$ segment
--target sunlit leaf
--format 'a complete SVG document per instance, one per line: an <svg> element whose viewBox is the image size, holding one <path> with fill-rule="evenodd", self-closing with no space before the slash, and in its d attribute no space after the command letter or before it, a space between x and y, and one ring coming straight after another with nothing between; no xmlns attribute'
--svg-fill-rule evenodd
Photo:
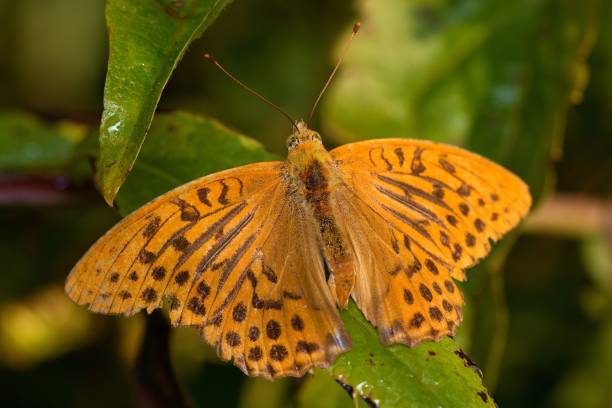
<svg viewBox="0 0 612 408"><path fill-rule="evenodd" d="M133 165L144 140L162 91L176 65L191 42L210 26L220 12L231 0L144 0L136 2L125 0L108 0L106 10L110 47L108 70L104 95L104 109L100 131L100 142L101 152L99 168L100 185L106 201L111 204Z"/></svg>

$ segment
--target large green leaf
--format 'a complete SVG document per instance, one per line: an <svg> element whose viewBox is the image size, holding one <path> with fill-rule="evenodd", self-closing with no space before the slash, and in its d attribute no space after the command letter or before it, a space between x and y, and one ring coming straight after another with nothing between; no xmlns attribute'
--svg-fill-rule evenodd
<svg viewBox="0 0 612 408"><path fill-rule="evenodd" d="M424 342L413 348L401 345L386 347L379 342L377 333L365 319L355 305L351 304L341 315L353 341L353 349L339 357L330 370L334 377L357 396L382 407L492 407L496 405L482 384L479 370L463 352L453 339L446 338L439 342Z"/></svg>
<svg viewBox="0 0 612 408"><path fill-rule="evenodd" d="M171 189L199 177L222 170L253 162L276 160L277 157L269 153L257 142L228 129L214 120L187 113L159 114L153 122L147 139L143 146L141 154L123 188L117 197L117 204L122 215L126 215L146 202Z"/></svg>
<svg viewBox="0 0 612 408"><path fill-rule="evenodd" d="M570 104L579 101L586 81L585 61L593 41L598 0L574 1L540 0L442 1L420 0L413 1L393 0L381 3L370 0L359 0L363 16L362 29L324 108L324 126L342 142L379 137L402 137L424 138L464 145L509 167L527 181L536 201L545 189L547 170L552 159L559 158L566 113Z"/></svg>
<svg viewBox="0 0 612 408"><path fill-rule="evenodd" d="M191 42L200 35L215 19L219 13L231 0L143 0L139 1L119 0L107 0L106 14L110 44L108 70L104 95L104 109L100 131L100 148L99 181L105 200L111 204L134 163L144 140L162 91L176 65Z"/></svg>

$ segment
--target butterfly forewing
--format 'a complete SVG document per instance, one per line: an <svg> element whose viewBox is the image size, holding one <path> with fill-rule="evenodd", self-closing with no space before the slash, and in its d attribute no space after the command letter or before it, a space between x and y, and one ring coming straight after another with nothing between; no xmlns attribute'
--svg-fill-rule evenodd
<svg viewBox="0 0 612 408"><path fill-rule="evenodd" d="M253 164L204 177L163 195L124 219L97 242L76 265L67 280L66 291L78 304L87 304L94 312L133 314L144 308L151 311L165 302L169 306L171 322L176 325L199 326L203 337L216 347L221 358L231 359L247 373L272 378L288 375L301 375L312 366L327 366L338 353L347 349L350 343L325 284L323 265L312 222L291 199L281 176L282 162Z"/></svg>
<svg viewBox="0 0 612 408"><path fill-rule="evenodd" d="M531 201L526 185L511 173L486 159L458 148L424 141L389 139L348 144L330 152L344 175L345 184L336 191L347 204L339 212L342 218L350 220L352 245L358 259L356 284L352 295L366 316L377 327L383 341L415 344L422 340L453 333L461 318L462 295L451 278L464 279L463 269L472 265L490 250L490 240L496 240L518 223L528 210Z"/></svg>

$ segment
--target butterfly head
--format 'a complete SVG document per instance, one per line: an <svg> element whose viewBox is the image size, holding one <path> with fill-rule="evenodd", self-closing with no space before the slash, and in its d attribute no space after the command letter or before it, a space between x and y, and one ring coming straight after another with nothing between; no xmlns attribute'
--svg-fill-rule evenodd
<svg viewBox="0 0 612 408"><path fill-rule="evenodd" d="M300 120L296 124L294 131L291 136L287 139L287 147L290 152L299 146L305 143L310 142L315 142L317 145L322 143L320 135L316 132L308 128L308 127L304 121Z"/></svg>

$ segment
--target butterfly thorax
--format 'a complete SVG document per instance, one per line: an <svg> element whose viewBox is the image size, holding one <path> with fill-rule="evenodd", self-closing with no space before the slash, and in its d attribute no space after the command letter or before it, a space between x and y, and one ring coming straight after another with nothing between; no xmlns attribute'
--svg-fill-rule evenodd
<svg viewBox="0 0 612 408"><path fill-rule="evenodd" d="M331 274L329 283L338 304L342 307L346 306L354 281L354 269L352 263L352 258L348 250L346 235L339 226L333 209L334 191L342 176L329 152L324 148L319 134L307 128L303 122L299 122L294 134L288 139L288 178L297 200L316 222L322 251Z"/></svg>
<svg viewBox="0 0 612 408"><path fill-rule="evenodd" d="M288 152L287 158L289 178L294 190L299 192L302 197L307 198L314 198L324 193L338 181L337 169L335 168L333 159L322 143L320 135L316 132L309 129L303 121L299 121L294 132L287 140Z"/></svg>

